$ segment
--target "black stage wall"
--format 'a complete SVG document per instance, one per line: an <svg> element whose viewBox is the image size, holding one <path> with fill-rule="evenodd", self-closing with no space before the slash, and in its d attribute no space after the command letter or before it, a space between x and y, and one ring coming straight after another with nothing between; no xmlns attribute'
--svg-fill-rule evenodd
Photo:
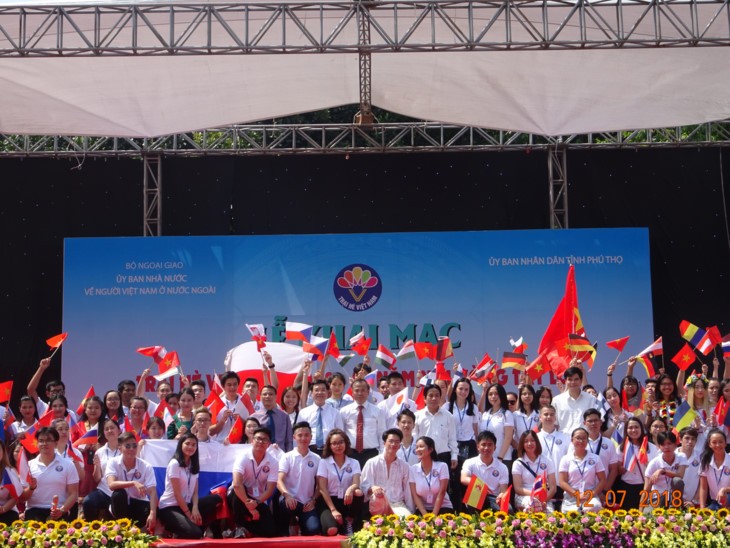
<svg viewBox="0 0 730 548"><path fill-rule="evenodd" d="M164 235L203 235L532 229L549 227L547 164L545 152L476 152L470 153L248 157L171 158L163 160ZM698 149L582 150L568 151L570 227L585 228L649 226L650 230L654 324L657 335L664 334L667 359L679 349L678 323L684 318L702 326L718 324L723 334L730 332L730 244L727 231L730 161L728 149L706 148ZM129 159L54 160L50 159L0 159L0 180L2 184L2 304L0 380L15 379L14 401L21 395L40 358L48 354L44 339L61 331L63 237L138 236L142 234L142 162ZM47 378L60 375L60 360L55 360Z"/></svg>

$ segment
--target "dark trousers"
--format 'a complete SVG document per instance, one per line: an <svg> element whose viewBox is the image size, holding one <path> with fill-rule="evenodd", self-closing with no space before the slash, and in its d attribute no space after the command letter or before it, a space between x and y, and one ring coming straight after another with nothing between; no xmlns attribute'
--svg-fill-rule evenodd
<svg viewBox="0 0 730 548"><path fill-rule="evenodd" d="M292 511L286 505L285 500L282 496L278 503L278 509L279 517L277 520L278 532L278 536L289 537L289 525L293 516L298 518L301 534L305 536L319 535L321 530L319 515L316 507L309 511L304 511L304 506L300 501Z"/></svg>
<svg viewBox="0 0 730 548"><path fill-rule="evenodd" d="M208 495L198 499L198 508L202 518L202 524L199 526L190 521L179 506L173 506L159 509L158 516L167 531L174 534L176 538L193 539L198 539L202 538L205 527L215 519L216 508L222 501L220 497L216 495ZM192 504L188 503L188 510L192 510Z"/></svg>
<svg viewBox="0 0 730 548"><path fill-rule="evenodd" d="M379 452L377 448L370 449L364 449L361 453L351 448L350 456L359 462L361 470L363 469L366 462L370 459L374 457L378 456Z"/></svg>
<svg viewBox="0 0 730 548"><path fill-rule="evenodd" d="M233 515L236 525L245 527L253 536L258 537L270 538L276 536L275 525L273 515L269 506L265 503L261 503L257 505L256 509L259 515L258 519L254 520L248 509L232 489L228 496L228 503Z"/></svg>
<svg viewBox="0 0 730 548"><path fill-rule="evenodd" d="M25 515L25 519L28 521L32 520L37 521L44 522L50 519L50 514L51 510L44 508L26 508ZM57 521L71 521L72 519L69 511L60 517Z"/></svg>
<svg viewBox="0 0 730 548"><path fill-rule="evenodd" d="M143 528L147 521L150 511L150 505L149 501L129 497L125 489L120 489L113 491L111 498L111 508L112 516L116 519L127 518L132 520L138 527Z"/></svg>
<svg viewBox="0 0 730 548"><path fill-rule="evenodd" d="M493 511L500 511L500 507L496 500L496 495L490 494L485 498L482 508L475 508L471 506L463 505L465 513L473 514L477 514L484 510L489 509ZM514 510L510 505L509 514Z"/></svg>
<svg viewBox="0 0 730 548"><path fill-rule="evenodd" d="M111 502L111 498L100 490L96 489L83 498L83 509L84 519L87 521L95 520L100 518L100 514L107 513Z"/></svg>
<svg viewBox="0 0 730 548"><path fill-rule="evenodd" d="M330 510L321 498L319 499L320 521L323 534L328 534L328 530L335 527L341 535L345 530L345 519L349 518L353 519L353 531L356 532L361 528L362 524L361 517L362 519L363 496L359 496L353 497L351 505L346 505L343 499L331 496L331 499L336 509L343 517L343 524L337 523Z"/></svg>
<svg viewBox="0 0 730 548"><path fill-rule="evenodd" d="M10 510L1 514L0 515L0 523L7 525L11 525L15 521L19 519L19 515L17 511L13 510Z"/></svg>

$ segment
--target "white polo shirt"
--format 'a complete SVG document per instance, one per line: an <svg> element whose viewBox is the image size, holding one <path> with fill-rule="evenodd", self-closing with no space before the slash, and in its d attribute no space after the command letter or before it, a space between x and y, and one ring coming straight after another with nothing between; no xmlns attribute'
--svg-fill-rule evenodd
<svg viewBox="0 0 730 548"><path fill-rule="evenodd" d="M567 472L568 478L568 484L575 490L579 491L581 494L587 491L593 491L594 498L597 494L594 489L598 484L598 474L602 472L606 473L602 460L594 454L588 452L584 458L580 459L573 455L567 455L562 458L559 469L559 473ZM565 491L564 499L567 504L573 506L577 504L576 498Z"/></svg>
<svg viewBox="0 0 730 548"><path fill-rule="evenodd" d="M647 466L645 476L649 477L662 468L673 473L677 473L680 467L689 465L685 455L676 453L672 465L666 462L662 453L661 453L651 460ZM673 478L663 475L659 479L650 489L663 493L671 490L671 485Z"/></svg>
<svg viewBox="0 0 730 548"><path fill-rule="evenodd" d="M177 480L181 490L181 495L186 503L190 503L195 492L196 492L198 483L198 474L191 473L190 469L183 468L174 457L167 465L165 479L165 488L157 506L161 509L167 507L179 506L173 491L172 480Z"/></svg>
<svg viewBox="0 0 730 548"><path fill-rule="evenodd" d="M485 464L479 455L468 459L464 462L461 473L469 477L475 476L484 482L488 487L490 494L496 495L500 493L502 487L506 487L509 482L509 476L507 467L495 457L489 465Z"/></svg>
<svg viewBox="0 0 730 548"><path fill-rule="evenodd" d="M276 483L278 478L279 464L277 460L270 454L266 452L261 460L258 464L250 451L245 451L235 461L233 467L233 473L241 473L244 486L249 497L259 499L266 489L269 482Z"/></svg>
<svg viewBox="0 0 730 548"><path fill-rule="evenodd" d="M710 499L716 501L718 492L720 489L730 487L730 454L726 454L724 461L719 468L715 463L714 455L707 468L700 472L700 477L704 477L707 481Z"/></svg>
<svg viewBox="0 0 730 548"><path fill-rule="evenodd" d="M142 483L148 491L156 488L156 481L152 466L140 458L136 458L133 468L127 469L123 462L123 455L118 455L108 460L105 470L104 478L108 484L109 476L114 476L117 481L136 481ZM148 501L149 498L147 494L142 495L136 487L130 487L125 489L129 498Z"/></svg>
<svg viewBox="0 0 730 548"><path fill-rule="evenodd" d="M414 484L417 495L419 496L427 510L431 510L434 506L436 498L441 488L441 480L449 480L449 468L445 463L437 461L432 461L432 468L429 474L424 474L422 467L420 463L412 466L410 470L409 479L409 484ZM441 507L444 508L452 508L452 504L449 497L448 492L445 492Z"/></svg>
<svg viewBox="0 0 730 548"><path fill-rule="evenodd" d="M333 456L320 460L317 471L317 477L325 478L327 482L327 491L330 496L344 499L346 490L353 484L354 476L361 473L360 465L356 460L350 457L346 457L342 467L338 466L335 462Z"/></svg>
<svg viewBox="0 0 730 548"><path fill-rule="evenodd" d="M555 408L557 421L560 431L568 435L572 435L573 430L583 425L583 413L589 409L598 409L599 406L596 398L586 392L581 391L578 398L571 397L568 390L554 397L551 404Z"/></svg>
<svg viewBox="0 0 730 548"><path fill-rule="evenodd" d="M540 442L543 456L549 456L553 462L557 472L562 457L566 455L571 445L569 436L555 429L551 434L543 431L538 432L538 438Z"/></svg>
<svg viewBox="0 0 730 548"><path fill-rule="evenodd" d="M279 474L285 474L283 482L287 491L294 499L303 504L305 504L313 498L316 487L316 476L320 459L318 455L308 450L306 455L302 456L296 448L283 456L279 463Z"/></svg>
<svg viewBox="0 0 730 548"><path fill-rule="evenodd" d="M96 488L108 496L112 496L112 492L108 485L105 473L107 464L111 459L120 455L120 449L113 450L108 447L108 444L106 444L95 452L95 457L99 458L101 473L101 478Z"/></svg>
<svg viewBox="0 0 730 548"><path fill-rule="evenodd" d="M700 467L701 449L695 449L689 458L680 451L679 447L676 451L677 454L681 453L687 461L687 468L684 475L684 491L683 500L686 502L694 501L698 503L698 493L700 473Z"/></svg>
<svg viewBox="0 0 730 548"><path fill-rule="evenodd" d="M599 456L603 464L607 478L608 476L610 465L617 464L620 462L619 454L613 441L605 437L601 437L595 440L588 439L588 443L586 448L588 453ZM568 449L567 454L571 456L574 454L574 448L571 442Z"/></svg>
<svg viewBox="0 0 730 548"><path fill-rule="evenodd" d="M79 484L79 477L73 462L54 453L54 460L47 466L40 462L39 457L29 461L30 475L37 480L37 487L32 493L26 504L26 508L36 508L51 509L54 495L59 495L59 505L63 503L68 496L68 485Z"/></svg>

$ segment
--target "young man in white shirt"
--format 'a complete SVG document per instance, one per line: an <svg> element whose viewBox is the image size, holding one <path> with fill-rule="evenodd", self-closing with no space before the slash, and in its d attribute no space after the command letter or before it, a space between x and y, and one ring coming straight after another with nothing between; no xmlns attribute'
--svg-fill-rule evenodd
<svg viewBox="0 0 730 548"><path fill-rule="evenodd" d="M680 431L680 436L681 446L676 449L677 454L682 454L687 461L687 467L683 479L684 483L683 498L684 507L699 507L699 484L700 462L702 449L696 447L699 434L695 428L691 427L686 427Z"/></svg>
<svg viewBox="0 0 730 548"><path fill-rule="evenodd" d="M436 385L425 386L425 395L426 407L416 412L416 423L413 435L416 439L423 436L428 436L434 440L436 449L436 455L435 459L450 465L450 469L456 469L458 462L458 445L456 439L457 422L453 415L441 407L441 388Z"/></svg>
<svg viewBox="0 0 730 548"><path fill-rule="evenodd" d="M340 412L344 425L343 429L349 436L351 447L351 455L360 465L362 469L368 460L377 456L382 448L381 438L385 429L385 411L368 401L370 388L367 382L361 378L352 382L351 386L354 403L342 408Z"/></svg>
<svg viewBox="0 0 730 548"><path fill-rule="evenodd" d="M342 417L337 409L330 405L326 405L327 393L327 385L325 380L316 380L311 387L311 391L314 403L300 411L299 420L308 423L311 429L313 444L309 449L320 455L329 431L335 428L344 429L344 425Z"/></svg>
<svg viewBox="0 0 730 548"><path fill-rule="evenodd" d="M477 450L480 455L466 460L462 468L460 479L462 485L467 486L471 483L471 476L475 476L485 483L489 491L482 508L473 508L468 505L464 507L469 513L480 512L484 509L490 508L495 511L499 511L502 500L505 496L509 480L509 475L507 466L493 456L496 446L496 436L491 431L482 431L477 438Z"/></svg>
<svg viewBox="0 0 730 548"><path fill-rule="evenodd" d="M602 423L600 411L596 409L590 409L583 413L584 422L584 426L588 432L588 439L587 452L594 454L600 458L604 467L606 476L605 488L603 493L594 493L603 501L605 500L604 496L606 491L610 490L618 474L618 467L620 459L618 452L615 445L611 439L601 436L601 427ZM573 445L568 443L568 448L567 454L573 454Z"/></svg>
<svg viewBox="0 0 730 548"><path fill-rule="evenodd" d="M137 457L138 442L133 432L124 432L119 437L119 448L122 455L111 458L106 466L105 475L107 483L112 492L111 499L111 511L114 519L128 518L132 520L141 528L147 528L150 532L154 532L156 523L157 501L156 481L152 466L145 461Z"/></svg>
<svg viewBox="0 0 730 548"><path fill-rule="evenodd" d="M233 467L233 476L232 489L229 495L229 502L235 523L240 527L245 527L255 537L261 537L270 538L276 536L273 514L267 502L273 495L277 484L279 467L277 461L266 452L271 443L271 432L266 428L257 428L254 432L251 453L244 452L236 460Z"/></svg>
<svg viewBox="0 0 730 548"><path fill-rule="evenodd" d="M222 375L220 378L224 391L223 397L221 399L226 406L218 412L215 423L210 429L210 435L215 436L216 440L223 442L226 440L231 429L236 420L237 414L244 421L249 417L249 413L237 392L240 381L237 372L229 371Z"/></svg>
<svg viewBox="0 0 730 548"><path fill-rule="evenodd" d="M369 502L370 515L386 515L394 513L404 518L411 513L413 505L410 498L409 476L410 468L406 462L397 458L403 435L399 429L394 428L385 431L382 436L384 444L384 453L367 461L362 471L360 487Z"/></svg>
<svg viewBox="0 0 730 548"><path fill-rule="evenodd" d="M657 436L657 442L661 453L649 462L645 472L644 492L650 493L650 499L651 504L645 507L644 511L650 513L653 508L660 507L682 507L682 498L684 490L684 483L683 478L688 465L685 455L676 453L677 443L676 436L671 432L660 432Z"/></svg>
<svg viewBox="0 0 730 548"><path fill-rule="evenodd" d="M565 375L566 391L554 397L551 404L555 408L558 424L560 431L570 436L575 429L582 426L583 418L583 413L589 409L598 409L597 398L582 390L582 385L584 374L582 366L571 366L566 370Z"/></svg>
<svg viewBox="0 0 730 548"><path fill-rule="evenodd" d="M388 397L377 405L386 412L386 428L392 428L397 427L397 416L405 409L409 409L415 413L417 409L416 403L412 400L408 399L400 405L390 405L389 398L395 396L405 388L405 380L401 373L397 372L392 372L387 376L388 382Z"/></svg>
<svg viewBox="0 0 730 548"><path fill-rule="evenodd" d="M78 491L79 479L78 474L72 462L58 455L56 448L59 438L58 432L51 427L43 427L36 432L36 438L38 442L39 453L38 457L29 461L29 466L31 477L28 488L29 492L29 497L26 503L25 520L45 521L49 519L67 521L71 519L69 512L78 500Z"/></svg>
<svg viewBox="0 0 730 548"><path fill-rule="evenodd" d="M301 534L306 536L319 535L321 530L319 516L316 507L316 501L319 496L316 474L320 461L320 457L309 449L312 437L311 427L305 422L299 422L293 426L293 436L296 445L295 449L285 454L280 460L277 487L281 495L279 502L279 513L277 518L278 536L289 536L289 524L292 516L298 517Z"/></svg>

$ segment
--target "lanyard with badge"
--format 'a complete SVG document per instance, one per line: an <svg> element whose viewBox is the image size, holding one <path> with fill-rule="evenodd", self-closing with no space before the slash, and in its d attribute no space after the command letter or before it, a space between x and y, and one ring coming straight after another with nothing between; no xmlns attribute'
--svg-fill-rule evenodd
<svg viewBox="0 0 730 548"><path fill-rule="evenodd" d="M343 484L343 480L347 471L347 460L344 461L342 469L340 474L340 469L338 469L337 463L333 461L333 466L336 475L338 479L338 491L337 498L344 499L346 489Z"/></svg>
<svg viewBox="0 0 730 548"><path fill-rule="evenodd" d="M423 470L422 464L421 466L421 470L425 480L428 486L428 490L426 500L426 504L432 505L434 498L433 493L431 489L432 482L434 477L433 474L433 462L432 465L432 469L427 476Z"/></svg>
<svg viewBox="0 0 730 548"><path fill-rule="evenodd" d="M253 498L259 497L261 493L260 490L260 483L258 479L262 471L264 465L267 459L262 459L262 462L257 472L255 463L253 457L251 462L254 479L254 485L252 489L252 494Z"/></svg>

